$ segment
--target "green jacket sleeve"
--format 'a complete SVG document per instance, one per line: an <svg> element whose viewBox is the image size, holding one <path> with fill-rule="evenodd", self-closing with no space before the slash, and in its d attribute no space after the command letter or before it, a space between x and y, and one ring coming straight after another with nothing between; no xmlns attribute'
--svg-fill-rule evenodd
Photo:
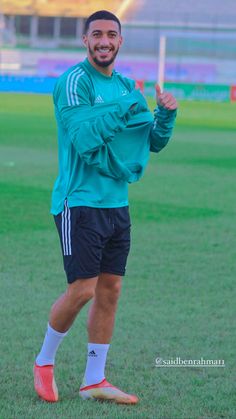
<svg viewBox="0 0 236 419"><path fill-rule="evenodd" d="M159 106L154 110L154 122L151 130L150 137L150 151L158 153L163 148L166 146L171 136L174 125L177 112L176 110L169 110Z"/></svg>
<svg viewBox="0 0 236 419"><path fill-rule="evenodd" d="M64 128L67 132L70 140L73 144L81 159L89 165L93 165L102 173L113 178L132 182L136 180L137 175L135 171L133 172L124 165L113 152L109 144L113 139L116 133L123 130L127 125L132 116L142 110L143 103L139 104L139 98L135 91L123 97L108 110L107 107L101 113L101 105L92 106L89 97L89 92L81 83L77 89L77 97L76 101L77 105L69 105L66 96L66 89L61 83L60 88L57 85L54 94L54 101L57 114Z"/></svg>

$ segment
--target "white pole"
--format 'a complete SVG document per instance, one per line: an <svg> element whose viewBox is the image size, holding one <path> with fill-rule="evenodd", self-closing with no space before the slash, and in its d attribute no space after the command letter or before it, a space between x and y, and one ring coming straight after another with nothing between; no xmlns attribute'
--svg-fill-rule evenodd
<svg viewBox="0 0 236 419"><path fill-rule="evenodd" d="M166 48L166 36L161 35L163 36L160 37L159 50L159 59L158 74L157 81L161 89L162 92L163 90L165 74L165 66Z"/></svg>

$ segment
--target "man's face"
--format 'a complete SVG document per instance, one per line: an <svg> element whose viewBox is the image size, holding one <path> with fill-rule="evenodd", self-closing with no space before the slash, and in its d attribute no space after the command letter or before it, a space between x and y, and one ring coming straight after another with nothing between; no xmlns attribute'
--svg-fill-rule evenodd
<svg viewBox="0 0 236 419"><path fill-rule="evenodd" d="M114 61L122 43L122 38L120 34L119 27L118 23L112 20L95 20L90 23L89 28L87 34L83 36L84 43L87 48L88 52L88 57L90 61L92 60L97 66L102 67L107 67L111 65Z"/></svg>

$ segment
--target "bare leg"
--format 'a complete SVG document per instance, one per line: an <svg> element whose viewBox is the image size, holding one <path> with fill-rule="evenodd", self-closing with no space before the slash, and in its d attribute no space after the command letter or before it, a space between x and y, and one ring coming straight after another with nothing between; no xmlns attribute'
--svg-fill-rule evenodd
<svg viewBox="0 0 236 419"><path fill-rule="evenodd" d="M49 320L50 326L55 330L62 333L66 332L71 326L82 307L93 297L98 277L86 279L79 279L69 285L65 293L61 295L58 299L53 305L51 309Z"/></svg>
<svg viewBox="0 0 236 419"><path fill-rule="evenodd" d="M113 331L116 311L118 300L121 290L122 278L121 276L105 273L100 273L96 286L94 299L89 311L88 320L88 334L89 342L104 344L109 343L111 339Z"/></svg>
<svg viewBox="0 0 236 419"><path fill-rule="evenodd" d="M90 352L88 355L84 384L80 389L80 396L84 399L96 399L113 401L117 403L128 404L136 404L138 401L138 397L134 395L126 393L108 383L104 378L104 371L106 359L107 348L103 347L108 347L112 336L118 299L120 294L122 277L115 275L102 273L99 277L95 291L95 296L89 312L88 321L88 334L90 345L95 348L94 350L96 357L90 357Z"/></svg>

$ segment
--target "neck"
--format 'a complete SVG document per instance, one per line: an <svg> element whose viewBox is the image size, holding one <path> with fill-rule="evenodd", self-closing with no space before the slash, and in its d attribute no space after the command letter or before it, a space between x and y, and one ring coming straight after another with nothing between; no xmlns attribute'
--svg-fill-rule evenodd
<svg viewBox="0 0 236 419"><path fill-rule="evenodd" d="M91 65L99 72L107 76L111 76L113 71L114 65L114 63L110 64L109 66L105 67L100 66L95 63L90 56L88 56L88 60Z"/></svg>

